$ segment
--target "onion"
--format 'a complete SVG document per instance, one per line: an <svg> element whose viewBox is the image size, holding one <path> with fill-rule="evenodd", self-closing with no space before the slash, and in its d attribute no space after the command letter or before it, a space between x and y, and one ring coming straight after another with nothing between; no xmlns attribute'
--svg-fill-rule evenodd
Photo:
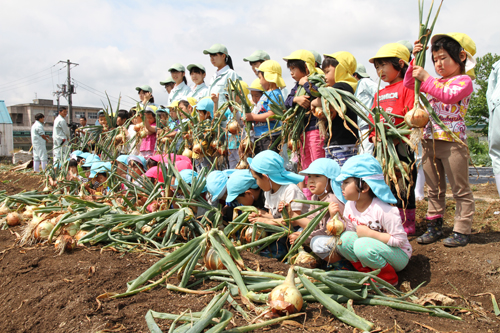
<svg viewBox="0 0 500 333"><path fill-rule="evenodd" d="M219 145L219 141L217 139L213 140L210 144L210 146L213 150L217 150L217 149Z"/></svg>
<svg viewBox="0 0 500 333"><path fill-rule="evenodd" d="M134 127L134 131L137 132L141 131L141 130L143 127L143 123L139 123L141 124L136 124Z"/></svg>
<svg viewBox="0 0 500 333"><path fill-rule="evenodd" d="M206 253L204 257L205 268L206 266L207 270L217 270L224 269L225 267L220 258L217 252L213 248L209 248Z"/></svg>
<svg viewBox="0 0 500 333"><path fill-rule="evenodd" d="M316 107L312 112L314 116L318 118L319 119L324 119L325 117L325 115L322 108L320 107Z"/></svg>
<svg viewBox="0 0 500 333"><path fill-rule="evenodd" d="M292 265L288 272L286 279L284 283L274 288L269 295L268 300L268 304L270 307L272 312L279 315L287 315L292 314L298 312L302 309L303 301L302 295L296 286L294 280L294 270Z"/></svg>
<svg viewBox="0 0 500 333"><path fill-rule="evenodd" d="M77 241L80 241L84 236L88 234L88 231L83 230L79 230L74 237Z"/></svg>
<svg viewBox="0 0 500 333"><path fill-rule="evenodd" d="M290 139L287 144L287 146L290 151L294 151L295 142L291 139Z"/></svg>
<svg viewBox="0 0 500 333"><path fill-rule="evenodd" d="M68 252L73 250L75 248L76 244L75 240L70 236L66 234L61 234L57 239L54 244L56 249L58 250L59 254L61 254L66 251Z"/></svg>
<svg viewBox="0 0 500 333"><path fill-rule="evenodd" d="M147 129L143 128L145 129L140 130L139 135L141 138L145 138L148 134L148 133Z"/></svg>
<svg viewBox="0 0 500 333"><path fill-rule="evenodd" d="M312 269L317 267L318 263L318 262L314 256L307 252L301 247L298 254L295 259L294 263L295 265L307 268L311 268Z"/></svg>
<svg viewBox="0 0 500 333"><path fill-rule="evenodd" d="M123 141L123 136L122 134L118 134L117 136L116 134L115 141L115 145L119 145L123 143L124 139Z"/></svg>
<svg viewBox="0 0 500 333"><path fill-rule="evenodd" d="M141 229L141 233L144 234L145 234L149 233L152 229L153 228L149 225L144 225Z"/></svg>
<svg viewBox="0 0 500 333"><path fill-rule="evenodd" d="M22 218L20 214L16 212L12 212L8 214L6 218L7 224L10 226L14 226L18 225L22 222Z"/></svg>
<svg viewBox="0 0 500 333"><path fill-rule="evenodd" d="M240 160L236 167L234 168L237 169L249 169L249 167L248 163L244 160Z"/></svg>
<svg viewBox="0 0 500 333"><path fill-rule="evenodd" d="M344 225L340 219L339 220L338 212L334 217L327 222L326 227L327 234L331 236L337 236L341 234L344 230Z"/></svg>
<svg viewBox="0 0 500 333"><path fill-rule="evenodd" d="M423 109L421 105L420 104L416 104L413 109L406 113L404 119L407 125L411 128L422 128L426 126L429 121L429 115L427 111Z"/></svg>
<svg viewBox="0 0 500 333"><path fill-rule="evenodd" d="M238 134L239 130L239 126L237 122L234 120L231 120L227 126L228 131L232 134L234 135Z"/></svg>
<svg viewBox="0 0 500 333"><path fill-rule="evenodd" d="M4 201L0 207L0 215L5 215L11 212L10 211L10 210L7 205L5 201Z"/></svg>
<svg viewBox="0 0 500 333"><path fill-rule="evenodd" d="M228 151L226 147L219 147L217 150L218 154L222 156L225 155L227 155Z"/></svg>
<svg viewBox="0 0 500 333"><path fill-rule="evenodd" d="M49 235L53 228L53 224L47 221L44 221L39 224L35 229L34 234L34 238L38 240L48 239Z"/></svg>
<svg viewBox="0 0 500 333"><path fill-rule="evenodd" d="M44 192L50 192L51 189L49 188L51 187L45 186L43 190L41 191Z"/></svg>
<svg viewBox="0 0 500 333"><path fill-rule="evenodd" d="M22 213L22 217L25 219L29 219L33 218L34 213L33 210L34 206L27 206L25 211Z"/></svg>
<svg viewBox="0 0 500 333"><path fill-rule="evenodd" d="M244 234L244 239L246 243L251 243L252 239L253 230L254 226L250 226L246 228ZM266 233L265 231L259 228L257 228L256 231L255 240L262 239L260 238L265 238L267 234Z"/></svg>
<svg viewBox="0 0 500 333"><path fill-rule="evenodd" d="M201 154L202 152L202 147L200 143L199 142L195 142L193 146L193 149L192 149L195 154Z"/></svg>
<svg viewBox="0 0 500 333"><path fill-rule="evenodd" d="M186 147L183 152L182 155L189 158L193 158L192 157L193 152L188 148Z"/></svg>
<svg viewBox="0 0 500 333"><path fill-rule="evenodd" d="M164 137L160 139L160 142L164 144L168 141L168 137Z"/></svg>
<svg viewBox="0 0 500 333"><path fill-rule="evenodd" d="M70 223L65 226L64 229L70 236L74 236L79 232L80 228L80 223L78 222L73 222L75 223Z"/></svg>

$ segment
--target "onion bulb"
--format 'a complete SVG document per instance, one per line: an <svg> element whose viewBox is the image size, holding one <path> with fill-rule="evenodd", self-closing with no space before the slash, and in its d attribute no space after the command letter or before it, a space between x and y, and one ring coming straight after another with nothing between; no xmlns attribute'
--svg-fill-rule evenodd
<svg viewBox="0 0 500 333"><path fill-rule="evenodd" d="M228 131L232 134L234 135L238 134L239 130L239 126L237 122L234 120L231 120L227 126Z"/></svg>
<svg viewBox="0 0 500 333"><path fill-rule="evenodd" d="M141 228L141 232L142 234L146 234L150 232L151 232L152 228L150 225L145 225Z"/></svg>
<svg viewBox="0 0 500 333"><path fill-rule="evenodd" d="M337 212L334 217L327 222L326 227L327 234L331 236L337 236L341 234L344 230L344 226L343 222L339 219L339 215Z"/></svg>
<svg viewBox="0 0 500 333"><path fill-rule="evenodd" d="M139 135L141 138L145 138L148 134L148 133L147 129L144 128L140 130Z"/></svg>
<svg viewBox="0 0 500 333"><path fill-rule="evenodd" d="M59 253L60 254L61 254L66 251L67 252L71 251L75 248L76 244L75 240L70 236L66 234L63 234L59 236L55 242L55 247Z"/></svg>
<svg viewBox="0 0 500 333"><path fill-rule="evenodd" d="M5 215L11 212L10 211L10 210L7 205L5 201L4 201L0 207L0 215Z"/></svg>
<svg viewBox="0 0 500 333"><path fill-rule="evenodd" d="M22 222L22 218L20 214L16 212L12 212L8 214L6 218L7 224L10 226L14 226L18 225Z"/></svg>
<svg viewBox="0 0 500 333"><path fill-rule="evenodd" d="M227 155L228 151L226 147L218 147L217 151L219 155L224 156L222 155Z"/></svg>
<svg viewBox="0 0 500 333"><path fill-rule="evenodd" d="M123 144L124 140L123 136L120 132L120 134L116 135L115 140L115 145L119 145Z"/></svg>
<svg viewBox="0 0 500 333"><path fill-rule="evenodd" d="M84 236L88 234L88 231L83 230L79 230L74 237L77 241L80 241Z"/></svg>
<svg viewBox="0 0 500 333"><path fill-rule="evenodd" d="M312 111L313 115L319 119L324 119L325 117L325 115L323 111L323 108L319 107L317 107Z"/></svg>
<svg viewBox="0 0 500 333"><path fill-rule="evenodd" d="M35 239L39 240L48 239L49 235L53 228L53 224L47 221L44 221L39 224L35 229L34 234Z"/></svg>
<svg viewBox="0 0 500 333"><path fill-rule="evenodd" d="M195 154L201 154L202 152L202 147L200 143L199 142L195 142L193 146L193 149L192 149Z"/></svg>
<svg viewBox="0 0 500 333"><path fill-rule="evenodd" d="M242 161L241 159L235 168L236 169L248 169L249 167L249 166L246 160L242 159Z"/></svg>
<svg viewBox="0 0 500 333"><path fill-rule="evenodd" d="M284 283L274 288L269 295L268 300L268 304L270 307L272 312L279 315L287 315L292 314L298 312L302 309L303 301L302 295L296 286L294 280L294 270L292 265L289 270L286 278Z"/></svg>
<svg viewBox="0 0 500 333"><path fill-rule="evenodd" d="M316 268L318 264L318 262L314 256L307 252L301 247L298 254L295 259L294 263L295 265L307 268Z"/></svg>
<svg viewBox="0 0 500 333"><path fill-rule="evenodd" d="M34 206L27 206L25 211L22 213L22 217L25 219L29 219L33 218L34 213L33 210Z"/></svg>
<svg viewBox="0 0 500 333"><path fill-rule="evenodd" d="M168 137L164 137L160 139L160 141L163 145L164 144L168 141Z"/></svg>
<svg viewBox="0 0 500 333"><path fill-rule="evenodd" d="M182 155L189 158L193 158L192 157L193 152L188 148L186 147L183 152Z"/></svg>
<svg viewBox="0 0 500 333"><path fill-rule="evenodd" d="M134 131L138 132L141 131L141 130L143 127L144 126L143 123L139 123L141 124L136 124L134 127Z"/></svg>
<svg viewBox="0 0 500 333"><path fill-rule="evenodd" d="M423 108L420 104L416 104L412 110L408 111L405 115L404 119L407 125L411 128L422 128L426 126L429 121L429 115L427 111L423 109Z"/></svg>
<svg viewBox="0 0 500 333"><path fill-rule="evenodd" d="M291 139L290 139L287 144L287 146L290 151L294 151L295 142Z"/></svg>
<svg viewBox="0 0 500 333"><path fill-rule="evenodd" d="M252 241L252 236L254 228L253 226L249 226L249 227L245 229L244 236L245 242L247 243L251 243ZM265 231L259 228L257 228L256 231L255 240L262 239L260 238L265 238L267 234L266 233Z"/></svg>
<svg viewBox="0 0 500 333"><path fill-rule="evenodd" d="M209 248L206 253L204 257L204 261L206 269L209 270L217 270L224 269L224 265L218 254L215 249L211 248Z"/></svg>
<svg viewBox="0 0 500 333"><path fill-rule="evenodd" d="M79 222L76 222L67 224L66 225L64 228L69 235L73 237L74 236L79 232L80 228L80 224Z"/></svg>
<svg viewBox="0 0 500 333"><path fill-rule="evenodd" d="M216 139L214 140L210 143L210 148L213 148L211 149L215 150L217 149L219 145L219 141Z"/></svg>

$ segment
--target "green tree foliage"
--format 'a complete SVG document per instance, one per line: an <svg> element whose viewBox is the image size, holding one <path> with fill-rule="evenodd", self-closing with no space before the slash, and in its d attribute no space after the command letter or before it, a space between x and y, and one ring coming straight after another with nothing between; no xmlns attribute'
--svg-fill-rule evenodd
<svg viewBox="0 0 500 333"><path fill-rule="evenodd" d="M488 80L493 64L500 59L500 55L488 53L481 57L477 57L477 63L475 67L476 79L474 83L477 89L473 92L470 104L465 118L467 126L479 126L484 125L483 129L476 131L486 136L488 133L488 125L489 112L486 99L486 95L488 84Z"/></svg>

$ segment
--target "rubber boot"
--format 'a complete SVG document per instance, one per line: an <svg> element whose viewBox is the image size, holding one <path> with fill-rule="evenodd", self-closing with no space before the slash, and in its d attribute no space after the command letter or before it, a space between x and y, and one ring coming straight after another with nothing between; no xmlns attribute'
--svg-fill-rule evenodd
<svg viewBox="0 0 500 333"><path fill-rule="evenodd" d="M367 273L373 271L373 269L369 267L364 267L360 261L356 262L351 262L352 266L358 271L360 272Z"/></svg>
<svg viewBox="0 0 500 333"><path fill-rule="evenodd" d="M398 285L398 276L395 270L391 265L387 263L381 270L381 271L377 276L382 279L394 286Z"/></svg>
<svg viewBox="0 0 500 333"><path fill-rule="evenodd" d="M415 233L415 217L416 209L407 209L405 210L399 207L399 211L403 225L404 229L408 236L409 235L414 235Z"/></svg>
<svg viewBox="0 0 500 333"><path fill-rule="evenodd" d="M421 244L429 244L434 242L443 237L442 227L443 225L443 221L442 217L440 217L430 220L426 218L424 219L427 223L427 231L422 235L417 238L417 242Z"/></svg>

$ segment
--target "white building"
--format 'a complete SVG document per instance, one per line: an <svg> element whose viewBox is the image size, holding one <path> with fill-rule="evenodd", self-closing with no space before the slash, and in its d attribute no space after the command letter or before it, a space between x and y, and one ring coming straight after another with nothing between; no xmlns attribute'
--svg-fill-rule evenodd
<svg viewBox="0 0 500 333"><path fill-rule="evenodd" d="M5 104L4 100L0 100L0 156L12 156L13 152L13 123L10 116L7 108Z"/></svg>

